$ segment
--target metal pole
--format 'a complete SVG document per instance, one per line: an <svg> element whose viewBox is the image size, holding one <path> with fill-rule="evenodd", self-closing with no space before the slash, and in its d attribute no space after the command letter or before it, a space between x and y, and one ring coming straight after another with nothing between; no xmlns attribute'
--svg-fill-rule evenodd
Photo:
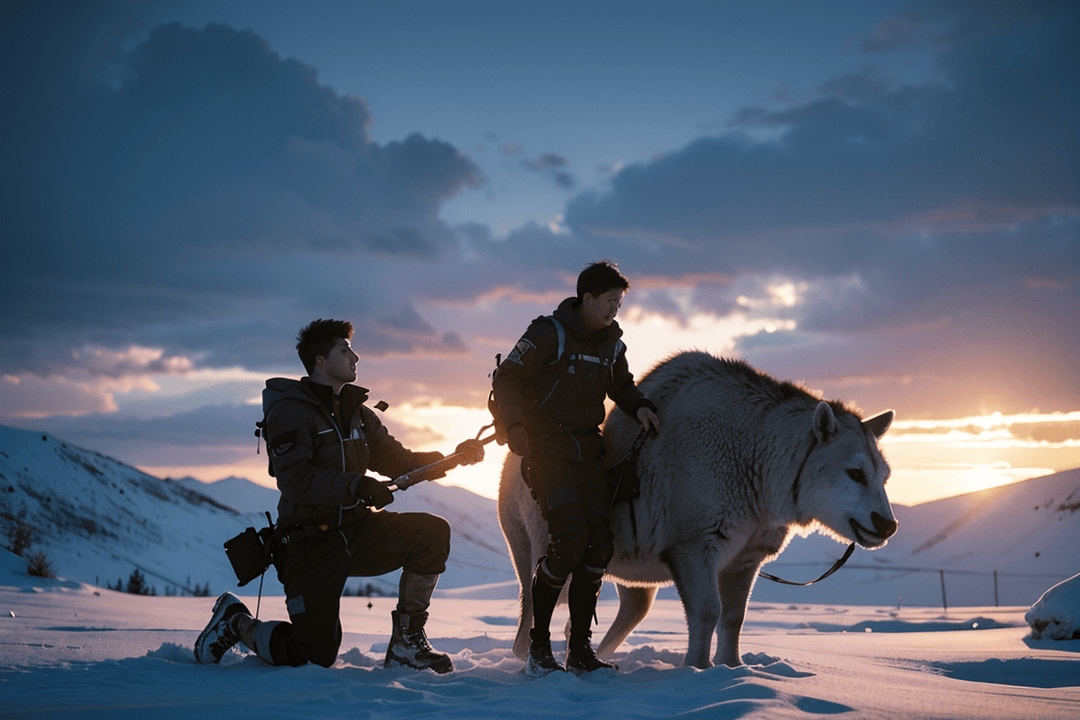
<svg viewBox="0 0 1080 720"><path fill-rule="evenodd" d="M940 576L941 590L942 598L943 608L947 613L947 604L945 583L945 579L944 570L939 570Z"/></svg>
<svg viewBox="0 0 1080 720"><path fill-rule="evenodd" d="M995 603L995 607L999 607L998 581L998 572L996 568L993 572L994 593Z"/></svg>

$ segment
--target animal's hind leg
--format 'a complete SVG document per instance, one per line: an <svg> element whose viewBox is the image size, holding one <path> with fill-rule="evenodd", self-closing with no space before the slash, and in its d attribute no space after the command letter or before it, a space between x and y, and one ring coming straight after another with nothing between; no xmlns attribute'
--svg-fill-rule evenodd
<svg viewBox="0 0 1080 720"><path fill-rule="evenodd" d="M717 650L714 660L716 664L723 664L732 667L742 664L739 652L739 640L747 605L758 571L758 565L745 565L736 571L724 570L718 573L718 587L722 608L720 622L717 628Z"/></svg>
<svg viewBox="0 0 1080 720"><path fill-rule="evenodd" d="M530 641L529 632L533 623L533 615L531 585L532 574L535 563L533 546L526 526L518 518L503 516L499 517L519 582L520 611L518 628L513 647L514 654L520 659L527 659Z"/></svg>
<svg viewBox="0 0 1080 720"><path fill-rule="evenodd" d="M620 602L617 614L612 624L598 647L597 655L604 659L610 657L632 631L649 612L653 604L658 590L657 586L641 587L630 587L616 584Z"/></svg>

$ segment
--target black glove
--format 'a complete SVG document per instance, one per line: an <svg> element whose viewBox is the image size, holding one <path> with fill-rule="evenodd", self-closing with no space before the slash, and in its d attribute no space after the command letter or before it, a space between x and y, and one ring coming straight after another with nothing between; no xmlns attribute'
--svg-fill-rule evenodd
<svg viewBox="0 0 1080 720"><path fill-rule="evenodd" d="M481 462L484 458L485 453L483 444L479 440L473 439L469 439L460 443L456 448L454 454L462 454L458 459L458 465L471 465Z"/></svg>
<svg viewBox="0 0 1080 720"><path fill-rule="evenodd" d="M394 495L387 485L374 478L364 475L357 475L350 485L350 492L366 505L375 509L380 509L394 501Z"/></svg>
<svg viewBox="0 0 1080 720"><path fill-rule="evenodd" d="M507 429L507 443L510 450L515 454L523 457L527 454L529 442L527 433L523 424L517 424Z"/></svg>

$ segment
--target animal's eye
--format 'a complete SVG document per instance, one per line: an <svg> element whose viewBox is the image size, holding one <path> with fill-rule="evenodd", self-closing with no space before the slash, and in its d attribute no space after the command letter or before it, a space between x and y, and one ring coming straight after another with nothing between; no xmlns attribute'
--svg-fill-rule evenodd
<svg viewBox="0 0 1080 720"><path fill-rule="evenodd" d="M851 469L847 469L846 472L852 480L862 485L866 485L867 481L866 477L862 470L858 468Z"/></svg>

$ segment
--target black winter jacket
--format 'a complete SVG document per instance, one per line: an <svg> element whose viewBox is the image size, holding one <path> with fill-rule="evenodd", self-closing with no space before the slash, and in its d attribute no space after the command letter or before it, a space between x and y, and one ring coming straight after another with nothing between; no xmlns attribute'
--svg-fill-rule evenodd
<svg viewBox="0 0 1080 720"><path fill-rule="evenodd" d="M604 454L599 428L605 417L604 397L610 397L620 409L633 417L641 406L655 407L637 388L627 363L621 329L616 322L590 336L573 310L578 300L572 296L560 303L553 316L564 328L561 356L557 328L549 317L540 317L534 320L498 370L493 385L494 398L506 427L524 423L529 437L529 454L540 453L580 462Z"/></svg>
<svg viewBox="0 0 1080 720"><path fill-rule="evenodd" d="M374 412L363 404L368 398L367 389L354 385L344 385L339 398L339 416L336 422L330 409L333 405L332 388L311 381L306 377L299 381L286 378L269 378L262 394L271 473L276 479L281 495L278 507L280 524L284 526L298 524L341 524L345 510L362 515L372 511L363 505L357 505L357 486L369 470L393 478L442 458L439 452L418 453L408 450L388 432Z"/></svg>

